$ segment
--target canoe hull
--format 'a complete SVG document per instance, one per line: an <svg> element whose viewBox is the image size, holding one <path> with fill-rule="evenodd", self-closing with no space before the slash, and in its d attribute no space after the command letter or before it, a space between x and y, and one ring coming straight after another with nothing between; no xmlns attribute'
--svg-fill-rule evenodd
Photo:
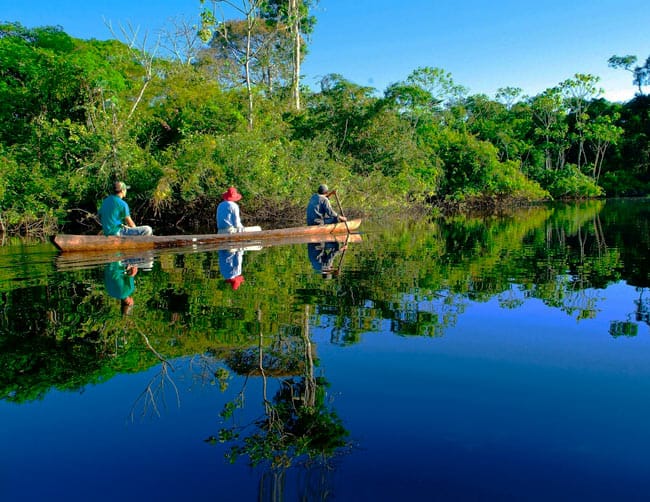
<svg viewBox="0 0 650 502"><path fill-rule="evenodd" d="M224 242L199 246L182 246L147 250L127 249L121 249L94 251L70 251L61 253L56 259L56 266L58 270L71 270L91 268L104 264L122 260L153 260L164 255L179 253L183 254L235 249L249 252L256 251L270 247L303 244L327 242L338 242L342 244L353 244L362 242L362 237L360 233L339 233L335 234L308 235L287 237L279 239L265 239L260 241Z"/></svg>
<svg viewBox="0 0 650 502"><path fill-rule="evenodd" d="M297 227L230 234L173 235L169 236L141 236L119 237L115 236L59 234L53 237L52 241L57 248L64 252L74 252L124 250L144 250L190 246L217 245L223 243L257 242L302 236L312 236L336 234L344 234L358 229L362 220L358 219L334 224Z"/></svg>

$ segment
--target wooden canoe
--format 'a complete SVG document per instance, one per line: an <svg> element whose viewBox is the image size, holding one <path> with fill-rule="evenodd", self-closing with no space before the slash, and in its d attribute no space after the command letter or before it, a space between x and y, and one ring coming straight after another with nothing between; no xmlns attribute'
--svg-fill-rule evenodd
<svg viewBox="0 0 650 502"><path fill-rule="evenodd" d="M190 254L202 252L210 252L235 249L250 252L258 251L269 247L327 242L338 242L342 244L354 244L362 242L362 237L360 233L337 233L333 234L309 235L286 237L281 239L265 239L261 241L237 242L236 244L224 242L199 246L183 246L145 250L129 249L121 250L117 249L97 251L71 251L61 253L56 259L56 266L58 270L71 270L93 268L99 265L122 260L153 260L169 254Z"/></svg>
<svg viewBox="0 0 650 502"><path fill-rule="evenodd" d="M108 251L115 250L143 250L178 247L213 245L224 243L254 243L300 236L313 236L335 234L343 234L357 230L361 223L362 219L357 219L334 224L296 227L229 234L172 235L168 236L139 236L119 237L115 236L59 234L52 237L52 241L57 248L64 252Z"/></svg>

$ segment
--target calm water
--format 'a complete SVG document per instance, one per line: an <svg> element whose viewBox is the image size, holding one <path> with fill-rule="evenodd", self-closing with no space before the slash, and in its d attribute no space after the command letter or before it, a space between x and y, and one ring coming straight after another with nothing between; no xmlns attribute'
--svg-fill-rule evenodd
<svg viewBox="0 0 650 502"><path fill-rule="evenodd" d="M194 250L96 260L61 257L48 245L8 245L0 249L0 500L169 500L270 501L325 500L647 500L650 496L650 273L650 201L599 201L576 205L540 207L501 217L365 225L361 241L347 243L297 244L239 250ZM120 296L133 298L133 306L121 306ZM128 264L138 267L135 275L128 274Z"/></svg>

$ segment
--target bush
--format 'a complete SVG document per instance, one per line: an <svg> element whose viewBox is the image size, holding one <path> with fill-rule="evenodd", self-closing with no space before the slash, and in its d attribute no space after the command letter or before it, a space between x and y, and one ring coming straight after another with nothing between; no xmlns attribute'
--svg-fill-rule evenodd
<svg viewBox="0 0 650 502"><path fill-rule="evenodd" d="M604 194L603 189L597 185L595 181L581 172L574 164L567 164L563 169L555 173L554 179L548 189L552 196L557 199L566 198L583 198L598 197Z"/></svg>

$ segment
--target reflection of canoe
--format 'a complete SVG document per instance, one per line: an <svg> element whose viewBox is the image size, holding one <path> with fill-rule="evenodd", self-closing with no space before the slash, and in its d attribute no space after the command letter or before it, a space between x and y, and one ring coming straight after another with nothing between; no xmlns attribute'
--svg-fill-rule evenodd
<svg viewBox="0 0 650 502"><path fill-rule="evenodd" d="M56 258L56 267L60 270L66 270L92 268L98 265L119 261L140 260L152 260L156 257L165 254L182 254L200 252L207 252L236 249L246 251L257 251L266 247L288 245L307 244L317 242L327 242L338 241L342 244L347 243L357 243L362 241L361 234L357 233L350 234L330 233L329 234L315 235L291 236L290 237L258 240L250 239L234 243L229 241L209 244L182 246L171 248L161 248L150 250L127 249L123 250L115 249L110 249L99 251L85 251L77 252L73 251L62 253Z"/></svg>
<svg viewBox="0 0 650 502"><path fill-rule="evenodd" d="M297 236L339 234L357 230L362 220L358 219L343 223L339 223L328 225L320 225L297 227L230 234L179 235L165 236L137 236L123 237L96 235L80 235L60 234L53 237L52 241L56 247L63 251L102 251L135 249L142 250L186 246L194 246L224 243L234 243L288 238Z"/></svg>

